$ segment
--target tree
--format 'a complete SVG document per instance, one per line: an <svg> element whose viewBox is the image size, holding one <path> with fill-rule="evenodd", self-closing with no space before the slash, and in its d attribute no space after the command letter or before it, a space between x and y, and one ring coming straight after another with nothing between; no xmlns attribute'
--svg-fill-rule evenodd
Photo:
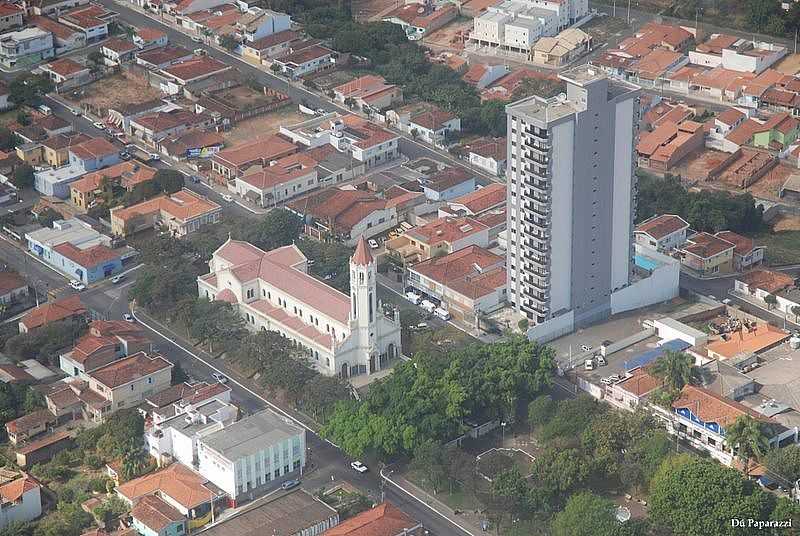
<svg viewBox="0 0 800 536"><path fill-rule="evenodd" d="M17 188L22 189L32 187L35 181L34 170L28 163L24 163L17 166L12 175L11 181Z"/></svg>
<svg viewBox="0 0 800 536"><path fill-rule="evenodd" d="M153 183L158 189L158 190L168 194L174 193L180 190L184 185L184 175L176 170L168 169L159 169L155 174L153 178Z"/></svg>
<svg viewBox="0 0 800 536"><path fill-rule="evenodd" d="M431 440L427 440L422 442L415 448L410 468L418 474L423 481L430 485L434 492L438 492L443 488L447 478L446 463L444 456L444 451L441 445Z"/></svg>
<svg viewBox="0 0 800 536"><path fill-rule="evenodd" d="M800 479L800 446L794 445L790 445L780 448L770 449L764 457L764 463L769 471L782 479L791 484Z"/></svg>
<svg viewBox="0 0 800 536"><path fill-rule="evenodd" d="M667 350L663 355L659 357L653 365L651 371L653 375L663 380L667 388L674 390L679 390L689 383L695 383L699 378L699 369L694 366L694 358L689 354Z"/></svg>
<svg viewBox="0 0 800 536"><path fill-rule="evenodd" d="M8 151L15 148L20 142L19 138L12 132L6 127L0 125L0 150Z"/></svg>
<svg viewBox="0 0 800 536"><path fill-rule="evenodd" d="M18 521L12 521L0 530L0 536L31 536L33 532L34 527L29 523Z"/></svg>
<svg viewBox="0 0 800 536"><path fill-rule="evenodd" d="M654 523L670 527L673 533L685 536L726 536L732 534L730 520L736 518L767 519L770 508L770 498L752 482L744 479L736 470L722 466L715 461L688 456L675 461L670 457L665 460L651 483L649 501L650 514Z"/></svg>
<svg viewBox="0 0 800 536"><path fill-rule="evenodd" d="M47 516L38 522L33 534L35 536L78 536L82 533L83 529L91 525L93 517L90 514L82 510L79 504L60 502L57 507L57 511Z"/></svg>
<svg viewBox="0 0 800 536"><path fill-rule="evenodd" d="M545 424L550 420L555 408L555 403L550 395L540 395L533 400L528 406L528 422L533 427Z"/></svg>
<svg viewBox="0 0 800 536"><path fill-rule="evenodd" d="M578 449L546 449L543 454L536 458L533 465L532 471L542 483L546 487L563 494L582 486L590 475L590 462Z"/></svg>
<svg viewBox="0 0 800 536"><path fill-rule="evenodd" d="M743 414L738 417L725 431L725 442L732 449L743 464L745 476L749 476L750 466L751 459L760 459L766 452L769 447L767 436L764 429L764 425L749 415Z"/></svg>
<svg viewBox="0 0 800 536"><path fill-rule="evenodd" d="M267 251L291 244L297 240L303 228L303 220L295 214L283 208L276 208L268 213L254 225L250 225L244 238L258 247Z"/></svg>
<svg viewBox="0 0 800 536"><path fill-rule="evenodd" d="M555 412L550 420L540 428L539 436L543 441L550 441L560 438L572 438L579 437L595 417L604 413L607 408L598 404L596 400L587 395L580 395L576 398L564 400L558 402Z"/></svg>
<svg viewBox="0 0 800 536"><path fill-rule="evenodd" d="M355 106L356 105L356 101L355 99L351 97L347 97L344 101L345 106L352 110Z"/></svg>
<svg viewBox="0 0 800 536"><path fill-rule="evenodd" d="M31 124L32 120L31 115L27 111L23 110L19 110L16 115L16 122L23 126L27 126Z"/></svg>
<svg viewBox="0 0 800 536"><path fill-rule="evenodd" d="M179 361L175 361L172 368L171 373L171 385L177 385L189 381L189 377L183 369Z"/></svg>
<svg viewBox="0 0 800 536"><path fill-rule="evenodd" d="M16 77L9 85L9 101L18 107L24 105L35 106L41 103L41 97L54 90L54 85L48 77L29 73L25 73Z"/></svg>
<svg viewBox="0 0 800 536"><path fill-rule="evenodd" d="M581 492L570 497L563 511L557 513L553 520L551 527L553 536L616 536L620 524L615 519L613 502L588 492Z"/></svg>
<svg viewBox="0 0 800 536"><path fill-rule="evenodd" d="M755 31L761 33L765 33L768 28L768 23L771 17L781 12L780 3L776 0L747 0L746 7L749 26Z"/></svg>
<svg viewBox="0 0 800 536"><path fill-rule="evenodd" d="M201 344L208 344L209 351L213 353L215 345L221 350L226 350L239 341L245 334L244 320L230 303L219 301L209 301L205 299L198 299L194 303L191 313L192 321L189 327L189 333Z"/></svg>
<svg viewBox="0 0 800 536"><path fill-rule="evenodd" d="M800 316L800 305L794 305L796 306L792 306L790 310L791 312L795 317L795 323L799 322L798 321L798 317Z"/></svg>
<svg viewBox="0 0 800 536"><path fill-rule="evenodd" d="M519 320L517 325L520 330L520 331L525 332L528 330L529 325L529 321L527 318L523 318Z"/></svg>
<svg viewBox="0 0 800 536"><path fill-rule="evenodd" d="M766 304L768 305L768 309L772 309L776 304L777 306L778 301L776 296L772 294L767 294L763 299Z"/></svg>
<svg viewBox="0 0 800 536"><path fill-rule="evenodd" d="M227 50L232 52L239 46L239 42L234 35L230 34L225 34L219 38L219 42L220 46L221 46Z"/></svg>
<svg viewBox="0 0 800 536"><path fill-rule="evenodd" d="M51 208L47 207L40 211L37 218L38 222L44 227L52 228L54 222L63 219L63 215L57 211Z"/></svg>

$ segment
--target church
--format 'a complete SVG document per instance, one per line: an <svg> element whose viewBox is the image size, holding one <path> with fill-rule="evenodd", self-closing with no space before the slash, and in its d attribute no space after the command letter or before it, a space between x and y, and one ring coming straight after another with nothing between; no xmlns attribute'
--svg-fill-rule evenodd
<svg viewBox="0 0 800 536"><path fill-rule="evenodd" d="M210 272L197 278L199 297L229 302L237 308L251 330L261 329L278 332L293 341L305 350L311 363L322 374L344 378L377 372L386 366L389 360L401 354L401 330L399 312L393 309L385 313L377 299L376 285L377 269L375 261L362 235L350 260L350 296L339 291L308 274L309 262L296 245L285 246L266 252L246 242L229 240L214 252L209 264Z"/></svg>

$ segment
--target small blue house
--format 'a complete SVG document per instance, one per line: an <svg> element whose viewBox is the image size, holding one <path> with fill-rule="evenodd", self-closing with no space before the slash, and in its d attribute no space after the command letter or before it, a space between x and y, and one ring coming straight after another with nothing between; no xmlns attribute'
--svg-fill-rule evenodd
<svg viewBox="0 0 800 536"><path fill-rule="evenodd" d="M438 171L425 178L419 179L426 198L432 201L448 201L467 194L474 191L476 187L476 180L474 175L461 167L449 167Z"/></svg>
<svg viewBox="0 0 800 536"><path fill-rule="evenodd" d="M186 534L186 518L174 507L161 498L155 495L146 495L137 502L131 511L132 523L134 528L143 536L182 536Z"/></svg>

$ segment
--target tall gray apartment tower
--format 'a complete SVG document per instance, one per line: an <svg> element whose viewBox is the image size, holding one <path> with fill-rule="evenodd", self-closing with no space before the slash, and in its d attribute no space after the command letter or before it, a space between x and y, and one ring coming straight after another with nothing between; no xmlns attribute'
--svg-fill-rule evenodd
<svg viewBox="0 0 800 536"><path fill-rule="evenodd" d="M610 80L600 71L586 65L563 72L560 77L567 85L567 92L551 99L532 97L507 105L508 145L507 181L508 185L507 258L509 299L517 311L528 318L533 329L528 334L535 338L549 339L611 316L611 294L629 285L633 268L633 222L636 200L634 144L639 117L639 88L632 84Z"/></svg>

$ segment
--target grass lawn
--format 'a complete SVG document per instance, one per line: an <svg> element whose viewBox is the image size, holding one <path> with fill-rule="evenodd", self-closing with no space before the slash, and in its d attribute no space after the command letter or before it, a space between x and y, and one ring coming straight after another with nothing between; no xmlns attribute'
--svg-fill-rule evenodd
<svg viewBox="0 0 800 536"><path fill-rule="evenodd" d="M768 265L775 266L800 263L800 231L782 231L778 232L766 232L753 236L756 244L766 246L766 262Z"/></svg>
<svg viewBox="0 0 800 536"><path fill-rule="evenodd" d="M481 510L483 507L472 489L468 489L459 485L455 485L451 492L449 484L438 492L434 492L423 476L416 471L408 471L404 476L410 481L426 491L427 493L441 501L454 510Z"/></svg>

